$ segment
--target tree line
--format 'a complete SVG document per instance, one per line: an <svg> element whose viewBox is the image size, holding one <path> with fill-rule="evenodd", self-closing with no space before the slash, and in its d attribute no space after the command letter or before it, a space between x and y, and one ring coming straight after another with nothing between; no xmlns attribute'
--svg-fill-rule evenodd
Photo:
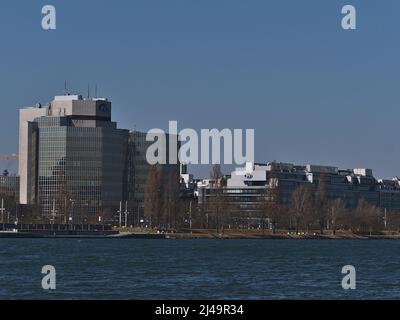
<svg viewBox="0 0 400 320"><path fill-rule="evenodd" d="M163 171L161 166L154 165L150 167L144 193L144 214L147 225L155 228L170 229L176 229L185 227L188 219L188 204L180 199L180 187L179 174L172 172L167 172Z"/></svg>
<svg viewBox="0 0 400 320"><path fill-rule="evenodd" d="M150 166L144 192L143 212L136 217L131 213L129 225L172 230L199 229L212 229L219 233L223 233L228 229L259 229L265 232L269 230L273 233L281 232L308 233L312 232L323 234L328 232L335 234L340 230L349 231L356 233L371 233L377 234L385 230L400 231L400 212L393 210L386 210L374 206L361 197L355 207L349 207L343 198L333 198L328 194L326 177L321 176L314 190L310 182L299 186L291 193L288 203L283 203L277 170L272 170L269 179L269 184L258 197L253 213L245 209L235 202L231 202L226 190L226 180L219 165L214 165L210 174L207 202L201 203L195 198L182 196L180 187L179 174L165 170L158 166ZM101 223L117 225L118 216L117 212L118 208L104 208L100 214L94 215L89 215L80 198L66 192L63 187L64 183L60 180L60 195L55 200L57 215L53 223L68 223L71 215L74 223L96 224L101 215ZM4 193L0 191L0 199L3 198L6 210L1 218L6 222L11 217L11 222L18 218L19 223L49 223L49 217L43 217L40 213L40 207L20 208L17 204L17 200L14 194ZM138 223L143 219L144 223Z"/></svg>
<svg viewBox="0 0 400 320"><path fill-rule="evenodd" d="M278 182L279 178L277 170L272 170L268 186L264 189L264 193L258 198L258 204L255 211L243 210L238 203L230 201L225 187L226 182L219 165L215 165L210 175L210 184L208 202L201 204L197 204L195 219L192 224L199 228L215 229L217 233L223 233L227 229L241 229L258 228L264 231L270 229L275 234L278 230L298 233L316 233L323 234L329 232L335 235L338 230L350 232L357 234L378 234L385 230L400 231L400 212L393 210L385 210L371 204L366 200L360 197L355 207L349 206L342 197L332 198L327 189L327 177L322 175L319 179L315 191L311 183L306 183L297 187L291 194L288 204L282 202L282 191Z"/></svg>

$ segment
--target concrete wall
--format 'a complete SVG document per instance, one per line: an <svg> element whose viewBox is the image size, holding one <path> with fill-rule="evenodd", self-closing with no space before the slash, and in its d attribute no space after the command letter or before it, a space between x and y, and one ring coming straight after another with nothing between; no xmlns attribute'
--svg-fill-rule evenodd
<svg viewBox="0 0 400 320"><path fill-rule="evenodd" d="M34 119L38 117L47 115L49 109L45 108L28 108L20 110L19 125L19 165L20 187L20 204L32 204L32 191L30 187L32 183L31 179L33 178L29 173L33 164L34 159L32 159L32 150L35 146L32 145L32 125L30 124Z"/></svg>

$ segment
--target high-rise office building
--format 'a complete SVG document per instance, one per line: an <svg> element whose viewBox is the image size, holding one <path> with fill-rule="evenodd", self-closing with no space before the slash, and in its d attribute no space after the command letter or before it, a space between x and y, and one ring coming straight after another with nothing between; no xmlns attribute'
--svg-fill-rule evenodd
<svg viewBox="0 0 400 320"><path fill-rule="evenodd" d="M117 206L120 201L124 200L126 182L126 163L128 131L117 128L116 123L111 121L111 103L105 99L84 99L78 95L56 96L49 106L24 109L20 111L20 198L21 204L35 204L40 206L43 215L67 215L68 211L79 210L92 217Z"/></svg>
<svg viewBox="0 0 400 320"><path fill-rule="evenodd" d="M127 200L134 206L134 210L139 214L143 213L144 206L145 190L149 173L151 166L147 160L147 153L148 149L154 142L156 135L154 134L147 134L143 132L134 131L130 133L128 142L127 173ZM179 181L179 173L180 165L169 160L172 158L177 159L178 157L179 144L177 136L167 134L165 137L165 150L158 150L163 153L164 151L166 163L157 165L162 177L161 183L165 186L170 179L176 179L177 184ZM172 149L177 154L173 157L169 156ZM170 149L170 142L176 144L176 147Z"/></svg>

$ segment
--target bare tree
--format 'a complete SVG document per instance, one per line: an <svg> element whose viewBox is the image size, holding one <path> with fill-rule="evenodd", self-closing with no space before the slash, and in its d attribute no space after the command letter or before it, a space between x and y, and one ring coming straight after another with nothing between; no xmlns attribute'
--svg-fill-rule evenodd
<svg viewBox="0 0 400 320"><path fill-rule="evenodd" d="M179 184L177 175L175 173L171 173L167 175L164 202L164 207L166 215L166 225L170 228L172 224L174 229L177 229L179 208Z"/></svg>
<svg viewBox="0 0 400 320"><path fill-rule="evenodd" d="M270 183L268 187L266 187L262 205L263 218L262 225L263 234L265 231L265 222L268 218L272 227L273 234L276 234L276 230L278 225L282 218L284 212L281 203L281 196L279 182L275 175L271 175Z"/></svg>
<svg viewBox="0 0 400 320"><path fill-rule="evenodd" d="M368 231L370 234L375 233L373 234L378 234L384 230L384 218L383 214L382 209L377 207L373 205L369 205L369 209L367 213L366 221L367 223Z"/></svg>
<svg viewBox="0 0 400 320"><path fill-rule="evenodd" d="M147 180L145 188L144 201L144 210L145 214L157 227L161 227L162 217L162 208L161 183L162 179L160 171L156 166L152 166L149 171Z"/></svg>
<svg viewBox="0 0 400 320"><path fill-rule="evenodd" d="M17 202L15 194L7 192L1 192L0 195L0 202L3 201L3 203L5 211L1 214L0 219L2 219L2 223L11 223L10 218L16 215Z"/></svg>
<svg viewBox="0 0 400 320"><path fill-rule="evenodd" d="M359 199L357 207L351 210L346 220L346 224L349 229L354 233L367 233L378 232L383 229L383 216L381 210L367 202L365 199Z"/></svg>
<svg viewBox="0 0 400 320"><path fill-rule="evenodd" d="M336 231L339 223L343 220L345 219L345 215L347 210L345 204L343 200L339 198L329 202L329 206L328 217L331 224L333 235L336 235Z"/></svg>
<svg viewBox="0 0 400 320"><path fill-rule="evenodd" d="M216 229L217 233L224 233L224 229L226 213L228 209L228 205L227 200L224 193L224 180L220 165L214 165L212 171L210 175L211 181L209 202L208 203L208 208L211 213L215 219Z"/></svg>
<svg viewBox="0 0 400 320"><path fill-rule="evenodd" d="M320 176L320 177L315 195L315 199L313 209L314 217L318 222L320 230L320 232L322 235L326 226L327 220L328 202L328 198L326 188L326 181L327 177L323 175Z"/></svg>
<svg viewBox="0 0 400 320"><path fill-rule="evenodd" d="M388 230L400 232L400 211L398 210L387 210L386 217L386 222L387 228Z"/></svg>
<svg viewBox="0 0 400 320"><path fill-rule="evenodd" d="M291 201L292 207L291 209L292 215L295 221L296 233L299 233L299 230L302 223L307 225L308 217L311 208L312 200L311 189L311 185L308 184L303 186L298 187L297 189L293 191Z"/></svg>
<svg viewBox="0 0 400 320"><path fill-rule="evenodd" d="M281 189L279 181L279 168L273 163L271 172L270 185L271 197L272 205L270 215L270 219L272 224L273 234L275 234L279 221L281 221L283 217L284 212L281 201Z"/></svg>

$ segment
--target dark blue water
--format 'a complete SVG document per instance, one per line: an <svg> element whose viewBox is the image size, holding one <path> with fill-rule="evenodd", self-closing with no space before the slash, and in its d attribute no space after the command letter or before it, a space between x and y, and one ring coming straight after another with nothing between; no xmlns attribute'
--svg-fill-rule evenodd
<svg viewBox="0 0 400 320"><path fill-rule="evenodd" d="M353 241L245 240L120 240L34 239L0 239L0 299L309 299L396 299L400 298L400 241ZM52 292L44 291L41 286L42 275L41 270L44 265L53 265L57 271L57 289ZM341 270L344 265L354 265L357 270L357 289L353 291L344 291L341 285L342 277Z"/></svg>

